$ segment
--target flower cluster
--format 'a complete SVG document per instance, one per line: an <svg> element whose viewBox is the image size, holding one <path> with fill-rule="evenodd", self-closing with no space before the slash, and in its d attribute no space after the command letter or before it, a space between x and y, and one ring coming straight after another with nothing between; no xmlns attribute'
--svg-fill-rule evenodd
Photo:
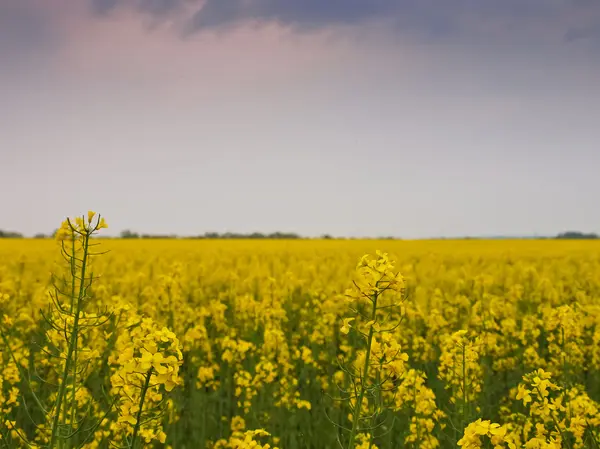
<svg viewBox="0 0 600 449"><path fill-rule="evenodd" d="M482 389L483 371L479 361L482 348L480 340L475 336L471 336L467 330L460 330L443 339L441 343L441 351L439 369L439 375L440 379L445 380L446 388L451 391L451 402L461 404L461 407L466 407L468 403L474 402L477 398Z"/></svg>
<svg viewBox="0 0 600 449"><path fill-rule="evenodd" d="M489 420L482 420L481 418L469 424L465 429L464 436L458 441L458 445L463 449L478 449L482 448L482 444L481 437L488 437L495 448L501 448L505 441L507 429L499 424L490 422ZM509 445L509 447L516 447L513 445Z"/></svg>
<svg viewBox="0 0 600 449"><path fill-rule="evenodd" d="M56 231L55 238L59 241L70 240L84 237L93 234L102 229L109 228L104 218L93 211L88 211L87 216L77 216L74 220L68 218L62 222L60 228Z"/></svg>
<svg viewBox="0 0 600 449"><path fill-rule="evenodd" d="M356 267L356 278L354 282L354 288L347 289L346 294L350 301L368 299L382 294L385 292L397 292L402 293L404 289L404 279L401 273L394 270L395 265L387 253L376 251L376 259L366 253L359 261Z"/></svg>
<svg viewBox="0 0 600 449"><path fill-rule="evenodd" d="M165 392L170 392L173 388L181 383L179 372L183 357L177 336L165 327L159 327L151 318L142 318L140 322L127 327L117 338L115 346L115 353L110 360L116 368L111 377L112 390L117 399L118 418L111 428L116 437L126 441L129 437L135 438L137 431L146 444L155 439L164 443L166 436L158 419Z"/></svg>
<svg viewBox="0 0 600 449"><path fill-rule="evenodd" d="M232 419L231 426L231 436L227 439L221 439L214 443L209 445L209 449L278 449L278 446L272 446L268 443L261 443L261 441L272 435L263 429L249 430L245 430L246 424L243 418L237 416ZM278 438L273 438L274 442Z"/></svg>
<svg viewBox="0 0 600 449"><path fill-rule="evenodd" d="M546 447L546 445L565 446L575 448L586 448L586 442L597 445L600 441L599 435L600 427L600 404L592 400L583 388L577 386L566 389L553 382L551 374L543 369L539 369L524 376L523 382L519 384L515 400L521 401L528 409L530 419L536 423L534 428L527 425L523 426L523 433L526 437L531 434L526 443L526 447Z"/></svg>

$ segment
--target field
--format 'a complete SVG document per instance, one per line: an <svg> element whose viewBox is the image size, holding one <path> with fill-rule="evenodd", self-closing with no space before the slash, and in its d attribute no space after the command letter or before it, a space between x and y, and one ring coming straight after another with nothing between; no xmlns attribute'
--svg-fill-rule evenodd
<svg viewBox="0 0 600 449"><path fill-rule="evenodd" d="M313 240L307 241L129 240L89 239L87 219L79 222L74 241L68 228L55 240L0 240L0 448L26 447L97 448L121 447L333 449L447 448L599 448L600 444L600 242L585 241L433 241Z"/></svg>

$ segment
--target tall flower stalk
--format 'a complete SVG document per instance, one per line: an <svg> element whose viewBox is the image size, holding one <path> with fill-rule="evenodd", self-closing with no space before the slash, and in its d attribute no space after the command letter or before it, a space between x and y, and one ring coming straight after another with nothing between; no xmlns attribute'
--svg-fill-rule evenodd
<svg viewBox="0 0 600 449"><path fill-rule="evenodd" d="M357 441L361 440L361 447L373 448L376 430L383 427L385 420L383 416L388 408L393 408L390 394L395 388L395 383L405 371L404 363L408 360L407 354L402 352L400 345L393 336L392 332L398 327L402 318L402 302L404 298L404 279L399 272L394 271L394 264L386 254L378 251L375 258L368 255L363 256L358 263L353 287L345 292L350 304L351 316L344 318L341 333L358 337L354 342L360 348L363 344L365 349L358 349L353 364L344 363L339 365L350 380L351 388L342 390L342 399L349 405L352 422L346 448L355 449Z"/></svg>
<svg viewBox="0 0 600 449"><path fill-rule="evenodd" d="M56 234L56 238L61 244L62 254L69 266L70 284L70 292L66 293L61 286L55 285L54 293L50 293L52 307L49 314L45 317L53 332L48 333L50 342L58 350L63 363L59 378L58 389L51 413L49 448L69 448L75 446L74 439L81 429L77 424L77 403L76 396L82 379L77 376L85 370L81 366L81 328L97 326L105 322L105 317L100 314L85 314L84 308L94 276L88 273L91 257L99 254L92 251L91 237L101 229L107 228L106 221L92 210L86 216L77 217L74 222L69 219L65 220ZM68 402L67 393L71 393L70 404Z"/></svg>

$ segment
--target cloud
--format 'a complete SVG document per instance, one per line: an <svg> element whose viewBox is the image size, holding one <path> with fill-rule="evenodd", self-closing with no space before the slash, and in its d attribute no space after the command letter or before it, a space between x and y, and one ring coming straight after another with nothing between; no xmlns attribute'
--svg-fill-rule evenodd
<svg viewBox="0 0 600 449"><path fill-rule="evenodd" d="M588 39L600 39L600 23L589 26L576 28L570 28L565 34L565 42L571 42Z"/></svg>
<svg viewBox="0 0 600 449"><path fill-rule="evenodd" d="M111 11L119 4L119 0L91 0L91 6L94 13L104 15Z"/></svg>
<svg viewBox="0 0 600 449"><path fill-rule="evenodd" d="M1 71L9 70L27 63L33 58L48 52L51 47L57 43L57 33L53 26L52 21L48 19L47 11L40 7L35 1L22 0L18 2L14 1L0 2L0 66L4 67Z"/></svg>
<svg viewBox="0 0 600 449"><path fill-rule="evenodd" d="M434 31L438 29L452 29L459 25L461 17L469 16L482 20L520 20L555 17L566 9L581 7L580 0L561 1L557 0L504 0L500 2L493 0L206 0L202 7L191 18L191 27L197 30L218 27L249 20L264 22L278 22L288 26L299 27L319 27L334 24L357 24L375 19L390 20L398 23L402 26L421 27Z"/></svg>
<svg viewBox="0 0 600 449"><path fill-rule="evenodd" d="M123 7L132 8L140 12L147 13L153 16L160 17L166 16L182 7L186 0L89 0L91 5L91 9L94 14L101 15L105 15Z"/></svg>
<svg viewBox="0 0 600 449"><path fill-rule="evenodd" d="M600 26L600 2L596 0L327 0L89 0L95 14L102 15L128 9L137 11L151 17L156 22L175 20L186 35L208 30L225 29L248 23L259 24L276 24L299 31L320 29L338 25L357 26L372 22L384 22L400 32L409 32L431 38L454 36L474 39L490 37L493 33L514 39L516 33L523 32L531 38L547 39L549 35L556 42L562 39L569 42L597 34L597 30Z"/></svg>
<svg viewBox="0 0 600 449"><path fill-rule="evenodd" d="M208 0L194 15L191 22L192 27L199 29L222 26L241 21L250 20L265 22L279 22L286 25L305 27L318 27L333 24L355 24L374 18L382 17L396 10L397 0L301 0L253 0L249 1L241 0Z"/></svg>
<svg viewBox="0 0 600 449"><path fill-rule="evenodd" d="M140 0L138 6L140 10L157 16L169 14L174 11L178 10L181 6L181 0Z"/></svg>
<svg viewBox="0 0 600 449"><path fill-rule="evenodd" d="M45 28L44 23L43 16L36 11L34 7L26 2L18 3L5 2L0 2L0 42L17 41L24 45L36 45L44 33Z"/></svg>
<svg viewBox="0 0 600 449"><path fill-rule="evenodd" d="M600 1L596 0L280 0L89 0L81 4L84 12L75 7L75 0L54 0L51 9L47 0L0 0L0 54L6 62L6 52L12 58L43 51L56 37L51 34L57 30L62 31L76 23L82 24L81 30L86 30L85 21L95 18L138 13L145 24L168 23L170 29L180 30L185 35L206 31L227 29L246 24L274 24L297 31L319 30L339 26L359 27L372 22L384 24L401 36L407 33L428 39L452 37L475 43L505 39L513 43L529 43L536 40L553 43L578 41L600 36ZM61 25L65 15L69 15L66 26Z"/></svg>

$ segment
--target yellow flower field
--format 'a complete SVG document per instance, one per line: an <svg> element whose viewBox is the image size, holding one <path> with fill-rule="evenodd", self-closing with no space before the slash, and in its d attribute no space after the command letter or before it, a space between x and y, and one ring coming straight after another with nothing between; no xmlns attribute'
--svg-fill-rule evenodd
<svg viewBox="0 0 600 449"><path fill-rule="evenodd" d="M104 240L97 216L93 212L59 231L58 240L0 240L0 447L104 448L118 447L334 449L449 448L600 448L600 241L411 241L337 240L274 241L256 240Z"/></svg>

